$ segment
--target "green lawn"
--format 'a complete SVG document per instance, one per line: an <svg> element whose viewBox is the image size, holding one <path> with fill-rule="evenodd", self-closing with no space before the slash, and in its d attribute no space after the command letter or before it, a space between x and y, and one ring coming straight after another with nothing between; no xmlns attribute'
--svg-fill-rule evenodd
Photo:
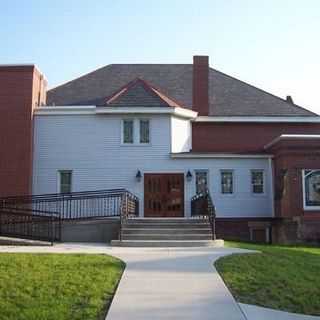
<svg viewBox="0 0 320 320"><path fill-rule="evenodd" d="M0 253L0 320L77 320L81 319L90 320L104 319L105 314L113 296L124 268L124 263L117 259L106 255L62 254L40 254Z"/></svg>
<svg viewBox="0 0 320 320"><path fill-rule="evenodd" d="M244 303L253 304L293 312L314 315L320 315L320 248L312 247L299 247L264 245L260 245L232 242L226 242L226 246L258 250L263 253L257 254L237 254L224 257L218 260L215 265L227 285L237 300Z"/></svg>

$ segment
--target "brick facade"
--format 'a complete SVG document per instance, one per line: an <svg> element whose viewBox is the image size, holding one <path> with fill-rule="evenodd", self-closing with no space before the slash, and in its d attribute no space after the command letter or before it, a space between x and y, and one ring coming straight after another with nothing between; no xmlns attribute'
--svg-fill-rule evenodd
<svg viewBox="0 0 320 320"><path fill-rule="evenodd" d="M0 164L0 196L30 194L32 181L32 157L33 135L33 127L32 123L33 111L37 104L41 104L45 103L46 97L46 81L33 64L23 66L0 66L0 147L1 151Z"/></svg>
<svg viewBox="0 0 320 320"><path fill-rule="evenodd" d="M194 56L193 59L193 107L192 105L193 110L198 112L199 115L203 116L207 116L209 113L209 61L208 56Z"/></svg>
<svg viewBox="0 0 320 320"><path fill-rule="evenodd" d="M235 152L244 153L259 152L263 151L263 146L282 134L320 134L320 123L247 123L224 123L202 122L194 122L192 125L192 151L197 152Z"/></svg>

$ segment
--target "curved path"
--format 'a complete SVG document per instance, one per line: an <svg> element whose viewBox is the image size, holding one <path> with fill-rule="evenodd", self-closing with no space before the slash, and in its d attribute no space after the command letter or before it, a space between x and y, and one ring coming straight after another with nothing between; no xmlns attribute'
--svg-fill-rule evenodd
<svg viewBox="0 0 320 320"><path fill-rule="evenodd" d="M317 317L311 317L300 315L295 315L263 308L238 304L234 299L213 265L214 261L220 257L228 254L250 252L242 249L224 248L132 248L110 247L94 244L60 244L52 247L10 247L0 246L0 252L27 252L66 253L99 253L113 255L125 261L127 265L108 313L106 320L172 320L194 320L258 320L271 319L283 320L292 319L299 320L320 319Z"/></svg>
<svg viewBox="0 0 320 320"><path fill-rule="evenodd" d="M133 248L107 247L103 245L75 244L59 244L52 247L0 247L0 251L19 252L100 253L105 253L118 257L126 262L127 266L125 270L107 316L106 320L158 320L162 319L205 320L209 319L214 320L246 320L243 312L230 293L213 265L214 260L224 255L234 252L244 252L246 250L222 248Z"/></svg>

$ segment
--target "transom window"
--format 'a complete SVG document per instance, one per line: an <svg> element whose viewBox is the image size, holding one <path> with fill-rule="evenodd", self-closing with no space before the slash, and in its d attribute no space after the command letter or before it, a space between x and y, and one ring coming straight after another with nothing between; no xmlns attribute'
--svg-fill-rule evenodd
<svg viewBox="0 0 320 320"><path fill-rule="evenodd" d="M257 194L263 194L264 192L264 171L262 170L251 170L251 177L252 193Z"/></svg>
<svg viewBox="0 0 320 320"><path fill-rule="evenodd" d="M148 119L123 119L122 122L122 143L125 144L149 144L150 142L150 120Z"/></svg>
<svg viewBox="0 0 320 320"><path fill-rule="evenodd" d="M320 206L320 170L311 170L305 169L307 170L303 170L303 178L304 200L304 207L305 209L314 210L319 210Z"/></svg>
<svg viewBox="0 0 320 320"><path fill-rule="evenodd" d="M197 170L196 169L195 174L196 192L197 194L202 193L206 191L208 187L208 171L206 170Z"/></svg>
<svg viewBox="0 0 320 320"><path fill-rule="evenodd" d="M224 194L233 194L233 171L231 170L221 170L221 193Z"/></svg>
<svg viewBox="0 0 320 320"><path fill-rule="evenodd" d="M59 192L62 193L68 193L72 192L72 171L70 170L60 170L59 173Z"/></svg>

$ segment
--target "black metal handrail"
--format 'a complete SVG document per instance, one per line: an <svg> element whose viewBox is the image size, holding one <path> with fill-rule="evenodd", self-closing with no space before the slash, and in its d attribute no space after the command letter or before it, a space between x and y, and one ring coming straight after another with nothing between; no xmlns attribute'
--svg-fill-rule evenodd
<svg viewBox="0 0 320 320"><path fill-rule="evenodd" d="M120 221L122 221L131 215L138 215L139 209L139 201L137 197L125 189L110 189L108 190L102 190L79 192L75 192L63 194L49 194L22 196L6 197L0 198L0 213L2 224L6 225L6 219L12 221L10 217L18 217L18 214L22 214L26 217L24 225L33 223L33 227L27 232L25 232L26 237L32 237L29 231L38 228L32 219L27 217L33 216L34 221L38 218L44 220L45 218L52 217L52 224L56 225L59 219L59 235L61 235L61 221L98 218L115 217L120 217ZM24 227L21 224L21 228L16 233L20 235L24 235L22 231ZM34 232L35 238L39 238L36 230ZM0 235L3 233L0 228ZM19 224L14 225L19 226Z"/></svg>
<svg viewBox="0 0 320 320"><path fill-rule="evenodd" d="M56 212L47 212L43 211L31 212L27 209L15 208L10 208L0 207L0 236L19 237L26 239L39 240L51 242L53 244L54 241L59 241L61 237L61 223L60 214Z"/></svg>
<svg viewBox="0 0 320 320"><path fill-rule="evenodd" d="M119 216L121 215L121 211L123 198L124 195L131 195L131 193L124 189L113 189L109 190L102 190L83 192L75 192L63 194L49 194L15 197L0 198L0 207L13 208L22 208L31 212L59 212L62 220L86 219L93 218Z"/></svg>
<svg viewBox="0 0 320 320"><path fill-rule="evenodd" d="M202 192L197 194L191 198L191 216L194 217L202 217L207 218L209 222L211 227L212 235L212 239L215 240L216 238L216 229L215 222L216 214L215 207L212 200L210 193L208 189L206 189L206 190Z"/></svg>
<svg viewBox="0 0 320 320"><path fill-rule="evenodd" d="M138 217L139 215L139 201L138 197L137 197L131 193L125 193L123 196L122 200L122 204L120 216L120 226L119 239L122 240L123 230L123 228L125 224L130 217Z"/></svg>

